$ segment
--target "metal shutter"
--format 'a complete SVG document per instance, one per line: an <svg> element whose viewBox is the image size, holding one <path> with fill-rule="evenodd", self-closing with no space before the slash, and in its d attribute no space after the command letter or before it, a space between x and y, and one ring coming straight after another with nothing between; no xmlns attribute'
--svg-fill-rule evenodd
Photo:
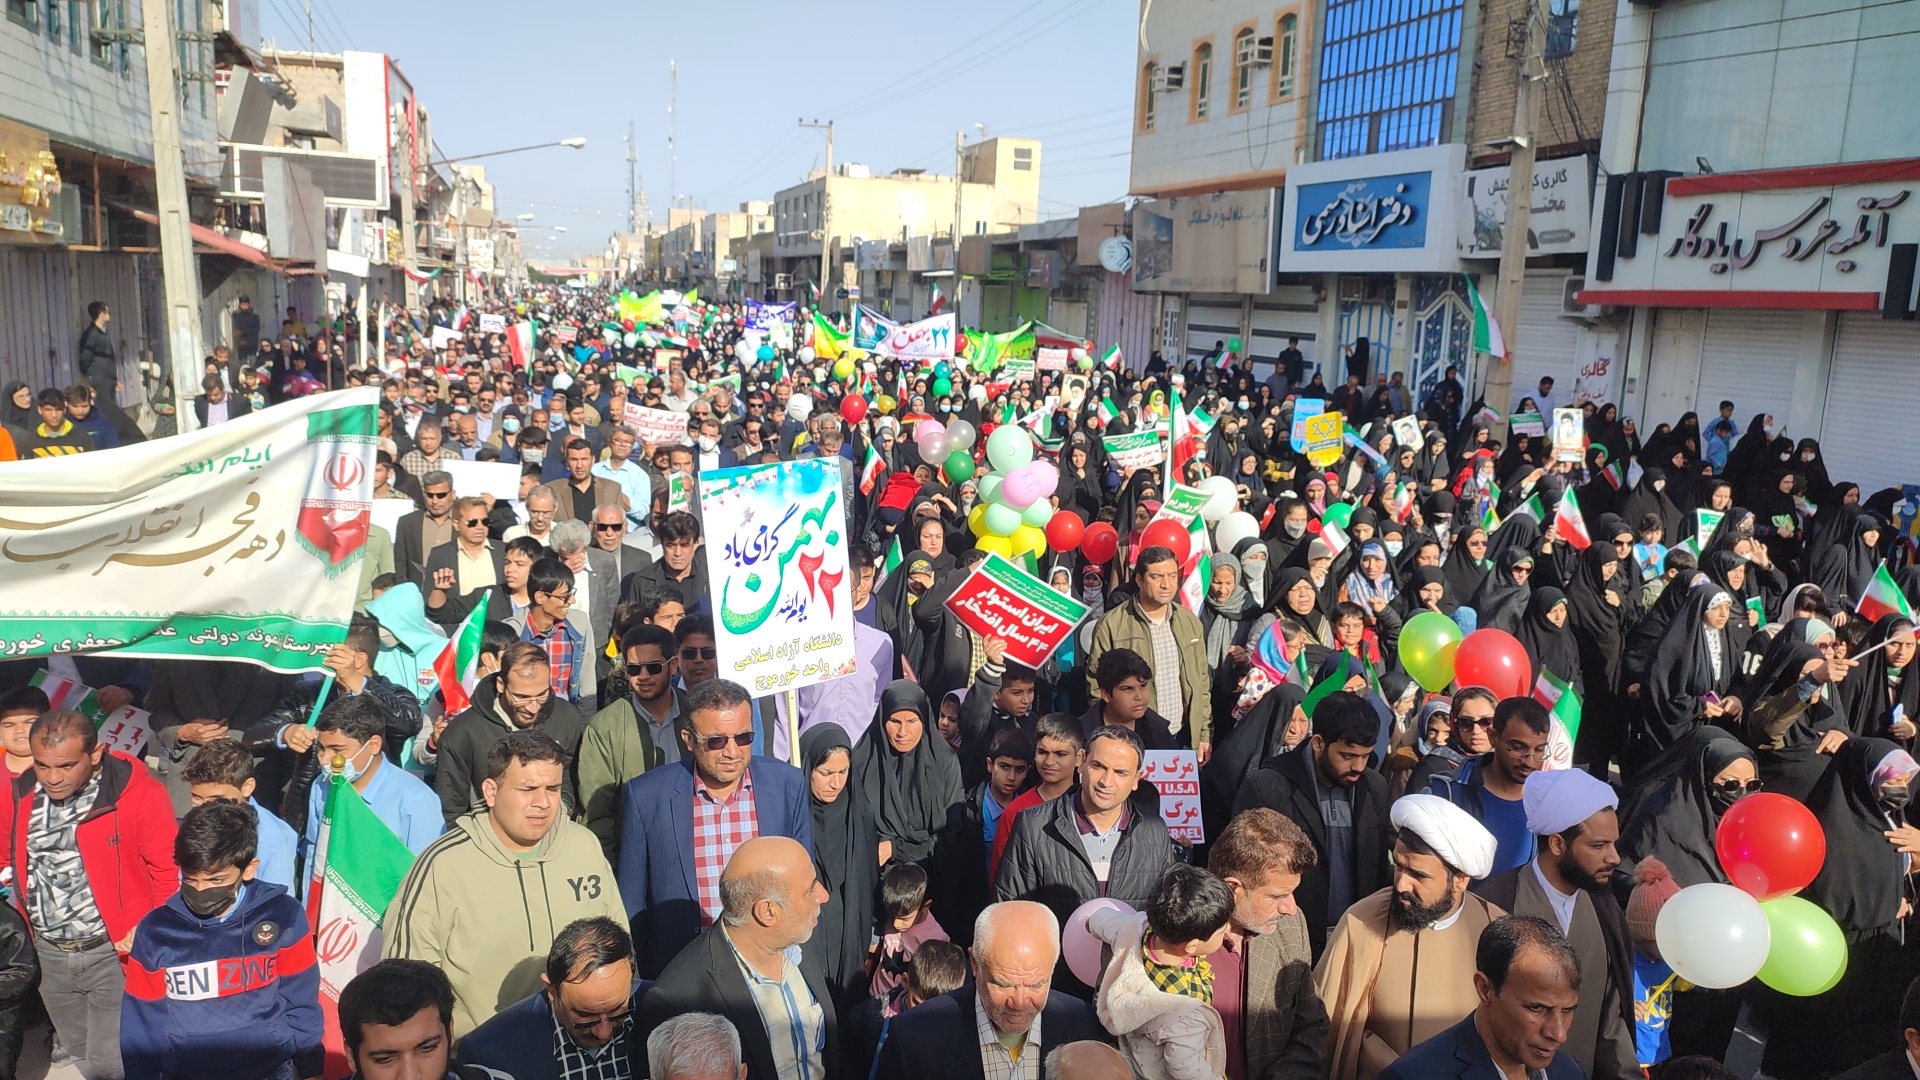
<svg viewBox="0 0 1920 1080"><path fill-rule="evenodd" d="M1715 419L1722 399L1735 402L1735 418L1742 431L1753 414L1765 412L1775 416L1777 425L1785 425L1792 411L1796 374L1802 361L1808 316L1806 312L1739 309L1713 309L1708 312L1694 406L1704 427ZM1678 416L1657 418L1672 423Z"/></svg>
<svg viewBox="0 0 1920 1080"><path fill-rule="evenodd" d="M1862 488L1862 501L1878 489L1920 483L1920 447L1902 433L1909 430L1915 407L1914 379L1920 362L1920 327L1911 322L1883 320L1877 314L1842 313L1829 377L1820 443L1833 481L1853 481Z"/></svg>
<svg viewBox="0 0 1920 1080"><path fill-rule="evenodd" d="M1509 402L1490 402L1497 410L1509 407L1522 396L1534 394L1542 377L1551 376L1555 381L1553 393L1556 402L1562 405L1570 404L1577 389L1579 367L1576 354L1579 323L1561 314L1567 271L1529 269L1524 277L1519 316L1519 334L1514 346L1512 381L1513 397Z"/></svg>
<svg viewBox="0 0 1920 1080"><path fill-rule="evenodd" d="M1241 303L1238 297L1196 295L1188 299L1186 325L1186 355L1181 362L1211 355L1216 342L1227 342L1240 336Z"/></svg>
<svg viewBox="0 0 1920 1080"><path fill-rule="evenodd" d="M1298 337L1300 351L1310 372L1316 356L1315 341L1319 325L1319 314L1311 286L1284 286L1277 289L1273 297L1255 301L1251 316L1251 333L1246 343L1250 355L1254 358L1256 375L1263 379L1272 374L1277 357L1286 348L1289 337Z"/></svg>

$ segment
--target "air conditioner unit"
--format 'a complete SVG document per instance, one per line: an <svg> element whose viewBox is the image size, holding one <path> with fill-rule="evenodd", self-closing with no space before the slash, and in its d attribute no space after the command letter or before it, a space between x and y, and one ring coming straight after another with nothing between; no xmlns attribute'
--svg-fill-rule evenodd
<svg viewBox="0 0 1920 1080"><path fill-rule="evenodd" d="M1274 39L1270 35L1256 39L1252 60L1254 67L1270 67L1274 60Z"/></svg>
<svg viewBox="0 0 1920 1080"><path fill-rule="evenodd" d="M1591 320L1601 318L1605 313L1605 309L1602 305L1580 304L1577 299L1578 294L1585 289L1585 276L1569 276L1564 283L1561 316Z"/></svg>
<svg viewBox="0 0 1920 1080"><path fill-rule="evenodd" d="M1177 92L1184 88L1185 65L1168 65L1155 71L1153 82L1153 90L1157 93Z"/></svg>

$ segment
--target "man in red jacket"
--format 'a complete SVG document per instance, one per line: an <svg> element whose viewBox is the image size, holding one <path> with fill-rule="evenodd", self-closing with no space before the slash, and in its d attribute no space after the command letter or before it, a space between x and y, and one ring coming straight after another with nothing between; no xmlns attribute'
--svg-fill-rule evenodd
<svg viewBox="0 0 1920 1080"><path fill-rule="evenodd" d="M35 768L14 779L10 815L0 815L0 847L11 859L15 902L30 926L42 970L41 995L60 1041L93 1080L121 1080L124 1074L120 1052L119 1026L124 985L122 959L131 948L138 921L180 889L173 851L176 826L168 793L140 762L99 745L93 723L81 713L55 710L36 719L29 737Z"/></svg>

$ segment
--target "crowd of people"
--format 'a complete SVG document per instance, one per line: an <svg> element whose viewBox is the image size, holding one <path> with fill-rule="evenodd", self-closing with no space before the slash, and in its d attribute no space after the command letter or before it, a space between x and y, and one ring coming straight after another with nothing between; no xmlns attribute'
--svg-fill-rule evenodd
<svg viewBox="0 0 1920 1080"><path fill-rule="evenodd" d="M40 1022L89 1079L319 1077L326 1065L310 890L327 792L345 782L414 857L382 920L380 955L337 996L346 1065L368 1080L465 1074L531 1080L961 1076L1265 1080L1729 1078L1729 1047L1764 1046L1742 1075L1891 1077L1920 1061L1920 965L1906 939L1920 829L1907 821L1920 686L1912 619L1856 615L1879 577L1920 603L1899 490L1863 494L1760 414L1729 440L1736 402L1641 433L1609 403L1583 402L1578 444L1514 433L1451 372L1427 389L1352 363L1332 390L1290 348L1270 373L1234 353L1071 367L1012 379L968 362L820 356L806 337L766 339L732 303L693 303L641 342L602 290L538 289L494 303L387 312L385 360L359 362L355 327L235 320L236 346L209 356L195 419L209 426L333 387L379 386L376 498L406 504L369 538L354 616L321 684L214 657L139 661L102 653L0 663L0 771L12 787L0 819L0 1080ZM799 692L791 747L786 700L754 696L719 671L698 491L702 475L731 466L838 457L847 499L857 670ZM1818 997L1692 987L1661 958L1660 909L1684 886L1727 880L1714 846L1721 817L1760 790L1801 801L1825 829L1825 865L1803 893L1846 933L1846 974ZM1092 611L1040 668L1019 664L945 603L983 559L980 482L923 457L913 431L928 419L989 433L1018 424L1059 469L1053 504L1118 532L1112 557L1049 550L1035 576ZM1426 612L1514 635L1531 670L1584 702L1570 767L1547 767L1554 722L1542 701L1463 684L1425 690L1402 663L1401 631ZM1199 433L1174 482L1226 477L1258 532L1216 544L1195 598L1182 555L1146 538L1169 489L1168 463L1122 470L1103 440L1162 426ZM106 307L96 304L74 388L8 387L3 430L20 458L88 452L143 436L115 416ZM150 711L154 736L144 761L107 749L83 714L55 709L32 677L43 669ZM1159 750L1194 751L1206 841L1175 839L1144 763ZM483 605L480 680L465 709L449 709L432 661ZM1335 462L1312 465L1295 433L1296 406L1315 398L1352 432ZM518 499L458 493L447 462L517 464ZM686 414L685 438L646 444L626 421L629 404ZM473 321L483 311L540 328L525 363ZM1591 544L1541 520L1574 491ZM1512 411L1553 416L1553 382L1543 379Z"/></svg>

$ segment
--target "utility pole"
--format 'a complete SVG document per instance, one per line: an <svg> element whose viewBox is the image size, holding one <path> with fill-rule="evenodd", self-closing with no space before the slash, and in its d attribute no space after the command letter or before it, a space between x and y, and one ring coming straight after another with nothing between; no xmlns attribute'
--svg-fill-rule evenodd
<svg viewBox="0 0 1920 1080"><path fill-rule="evenodd" d="M634 125L630 120L627 141L626 159L628 168L628 204L629 234L638 232L637 213L636 163L636 151L634 141Z"/></svg>
<svg viewBox="0 0 1920 1080"><path fill-rule="evenodd" d="M670 158L669 187L669 218L667 226L670 231L674 226L672 211L677 201L677 61L670 60L669 142Z"/></svg>
<svg viewBox="0 0 1920 1080"><path fill-rule="evenodd" d="M200 320L200 288L192 242L181 136L181 93L178 80L174 11L171 3L144 3L144 46L152 132L158 227L160 241L167 333L178 429L182 434L197 427L192 400L201 395L202 330Z"/></svg>
<svg viewBox="0 0 1920 1080"><path fill-rule="evenodd" d="M822 180L821 201L822 247L820 259L819 298L823 303L827 298L826 291L830 282L829 261L832 245L830 187L833 170L833 121L829 120L824 125L817 122L801 122L799 127L818 130L824 129L826 133L825 169Z"/></svg>
<svg viewBox="0 0 1920 1080"><path fill-rule="evenodd" d="M961 301L961 278L959 264L963 210L964 170L964 129L956 131L955 158L955 197L951 238L952 278L950 283L952 287L951 301L957 320Z"/></svg>
<svg viewBox="0 0 1920 1080"><path fill-rule="evenodd" d="M1495 315L1508 355L1492 358L1483 394L1489 405L1504 414L1512 400L1513 357L1516 351L1520 302L1524 279L1530 216L1531 187L1537 151L1536 140L1544 98L1541 85L1546 77L1545 54L1549 13L1547 0L1526 0L1525 49L1515 87L1514 133L1504 143L1511 148L1507 214L1504 227Z"/></svg>

